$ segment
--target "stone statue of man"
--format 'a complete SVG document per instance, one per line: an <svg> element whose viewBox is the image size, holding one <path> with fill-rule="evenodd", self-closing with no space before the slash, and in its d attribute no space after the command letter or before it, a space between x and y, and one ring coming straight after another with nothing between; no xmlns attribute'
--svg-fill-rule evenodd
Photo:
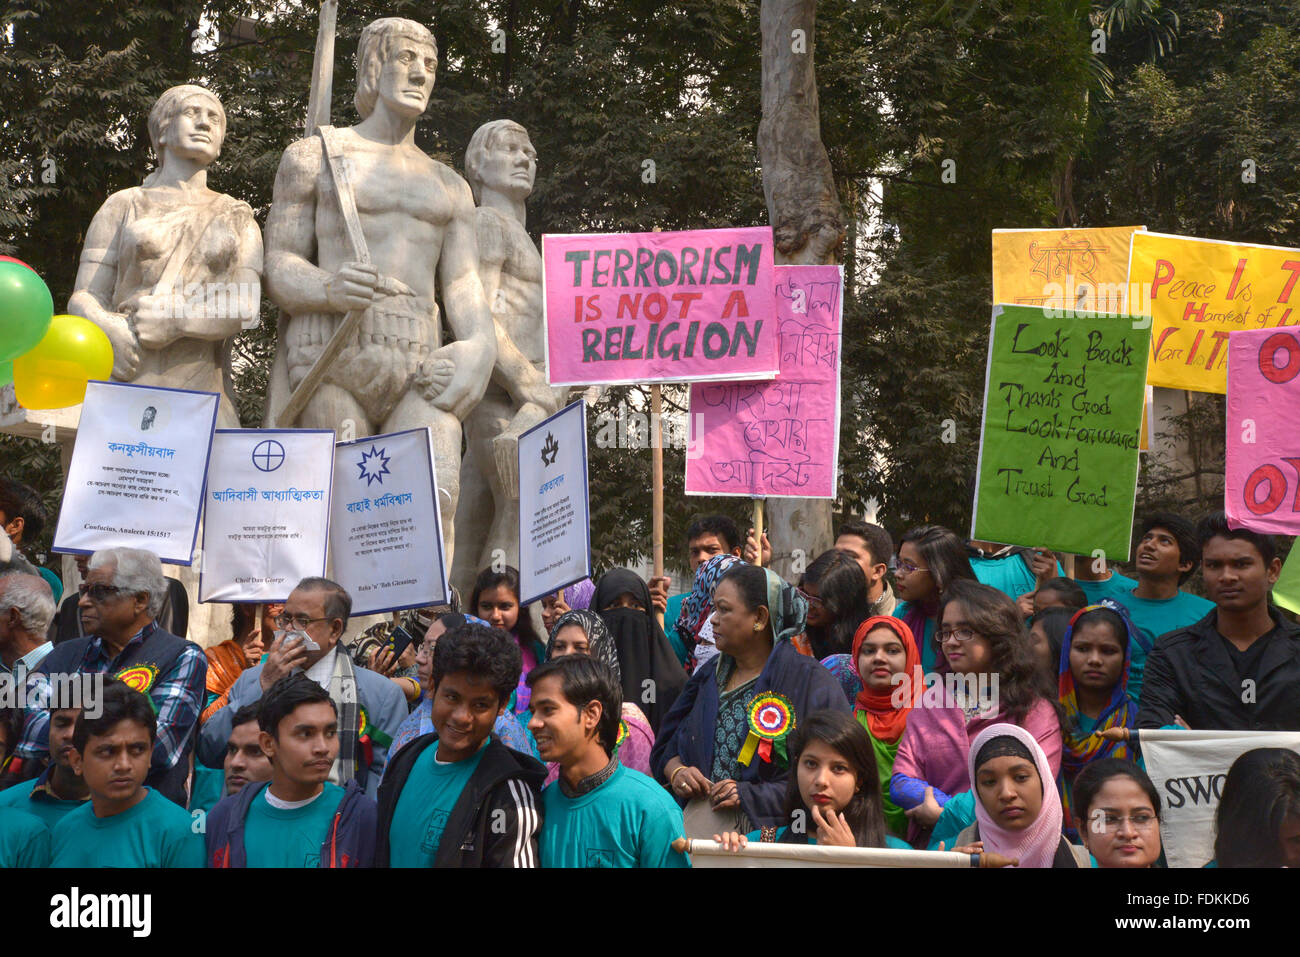
<svg viewBox="0 0 1300 957"><path fill-rule="evenodd" d="M545 332L542 311L542 258L525 229L525 201L533 190L537 156L524 127L506 118L484 124L472 136L465 155L465 172L476 202L480 275L495 324L497 359L486 394L466 421L467 454L461 468L462 497L457 512L457 533L463 542L482 542L481 549L462 549L451 577L464 594L471 586L476 573L502 555L508 564L518 565L518 519L517 441L520 434L556 411L567 389L552 390L545 378Z"/></svg>
<svg viewBox="0 0 1300 957"><path fill-rule="evenodd" d="M437 45L428 28L409 20L385 17L364 28L358 45L356 106L362 122L334 132L371 262L358 262L321 137L300 139L285 151L278 171L266 231L266 284L271 298L288 316L276 361L288 383L272 381L271 415L303 379L349 311L364 310L358 331L330 366L296 422L276 422L281 426L340 429L350 420L356 436L431 426L447 556L453 553L452 521L458 496L462 421L484 393L496 356L494 327L479 277L473 199L466 181L414 145L415 124L427 106L437 67ZM436 284L453 342L444 335L435 298Z"/></svg>

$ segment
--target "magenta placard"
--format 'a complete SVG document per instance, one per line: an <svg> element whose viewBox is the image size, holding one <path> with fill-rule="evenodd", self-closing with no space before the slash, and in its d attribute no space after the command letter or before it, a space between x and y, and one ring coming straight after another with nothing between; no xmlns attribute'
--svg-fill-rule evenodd
<svg viewBox="0 0 1300 957"><path fill-rule="evenodd" d="M543 235L542 246L549 383L571 385L770 379L778 372L777 336L773 290L773 241L771 227L645 233Z"/></svg>
<svg viewBox="0 0 1300 957"><path fill-rule="evenodd" d="M1270 534L1300 535L1300 434L1295 426L1300 419L1300 331L1289 327L1230 332L1227 378L1225 482L1225 508L1230 525Z"/></svg>
<svg viewBox="0 0 1300 957"><path fill-rule="evenodd" d="M842 272L839 266L775 266L775 295L779 341L780 372L772 382L693 383L690 396L691 441L687 454L685 486L686 494L834 498L838 463Z"/></svg>

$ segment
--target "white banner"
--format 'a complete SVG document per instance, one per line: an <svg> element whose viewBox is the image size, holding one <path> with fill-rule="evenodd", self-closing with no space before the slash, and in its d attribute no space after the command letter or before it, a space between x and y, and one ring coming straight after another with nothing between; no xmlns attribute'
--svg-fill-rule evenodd
<svg viewBox="0 0 1300 957"><path fill-rule="evenodd" d="M446 603L449 593L430 431L427 427L339 443L335 447L334 487L329 534L334 579L347 589L353 600L352 615L363 615Z"/></svg>
<svg viewBox="0 0 1300 957"><path fill-rule="evenodd" d="M971 855L957 852L937 852L887 848L866 848L750 842L740 851L727 851L720 843L704 839L679 839L674 845L675 850L683 847L690 856L692 868L817 867L943 868L969 868L973 866Z"/></svg>
<svg viewBox="0 0 1300 957"><path fill-rule="evenodd" d="M147 549L169 564L191 565L219 397L214 393L94 381L88 383L53 545L54 552L89 554L101 548L124 546Z"/></svg>
<svg viewBox="0 0 1300 957"><path fill-rule="evenodd" d="M282 602L301 578L325 575L335 433L331 430L240 430L216 430L206 491L199 589L199 601L244 602Z"/></svg>
<svg viewBox="0 0 1300 957"><path fill-rule="evenodd" d="M1145 767L1161 798L1161 837L1169 867L1201 867L1214 858L1215 816L1228 770L1241 753L1258 748L1286 748L1300 752L1300 732L1201 731L1177 730L1142 730L1138 736Z"/></svg>
<svg viewBox="0 0 1300 957"><path fill-rule="evenodd" d="M518 443L520 495L519 551L520 593L524 605L590 576L590 524L588 490L585 404L578 400L522 434Z"/></svg>

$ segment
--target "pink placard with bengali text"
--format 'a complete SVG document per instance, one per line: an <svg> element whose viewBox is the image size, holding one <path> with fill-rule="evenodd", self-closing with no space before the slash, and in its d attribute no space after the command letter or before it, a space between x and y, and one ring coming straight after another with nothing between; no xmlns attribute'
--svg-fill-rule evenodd
<svg viewBox="0 0 1300 957"><path fill-rule="evenodd" d="M840 266L775 266L775 294L781 370L772 382L693 383L690 396L690 443L687 453L685 488L686 494L834 498L838 467L840 363L843 273Z"/></svg>
<svg viewBox="0 0 1300 957"><path fill-rule="evenodd" d="M1295 424L1300 420L1300 330L1291 327L1236 331L1229 334L1226 409L1225 509L1230 525L1270 534L1300 535L1300 432Z"/></svg>
<svg viewBox="0 0 1300 957"><path fill-rule="evenodd" d="M553 385L627 384L774 378L778 367L776 318L773 297L774 251L771 227L644 233L543 235L542 245L548 381Z"/></svg>

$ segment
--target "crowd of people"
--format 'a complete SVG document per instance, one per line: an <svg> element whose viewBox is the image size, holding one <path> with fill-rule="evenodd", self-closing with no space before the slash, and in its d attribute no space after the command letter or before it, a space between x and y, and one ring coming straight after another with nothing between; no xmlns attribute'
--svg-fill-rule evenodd
<svg viewBox="0 0 1300 957"><path fill-rule="evenodd" d="M45 518L38 494L7 478L0 485L0 679L23 693L0 712L0 867L690 867L682 837L710 840L738 854L754 843L955 851L1021 867L1163 867L1160 795L1143 768L1142 729L1300 730L1300 630L1270 599L1282 564L1271 537L1229 526L1224 516L1143 515L1131 577L1083 558L1070 578L1051 551L968 541L942 526L911 527L895 542L882 526L851 520L791 583L769 568L770 542L721 515L697 518L683 542L692 578L682 590L618 567L523 607L514 568L484 569L467 600L383 618L350 639L351 595L335 581L303 578L282 605L234 606L233 639L206 650L185 637L186 600L149 551L111 547L82 558L79 591L64 598L60 580L22 554ZM1264 748L1244 752L1226 773L1215 826L1213 867L1300 865L1300 754ZM1205 598L1182 590L1199 567Z"/></svg>

